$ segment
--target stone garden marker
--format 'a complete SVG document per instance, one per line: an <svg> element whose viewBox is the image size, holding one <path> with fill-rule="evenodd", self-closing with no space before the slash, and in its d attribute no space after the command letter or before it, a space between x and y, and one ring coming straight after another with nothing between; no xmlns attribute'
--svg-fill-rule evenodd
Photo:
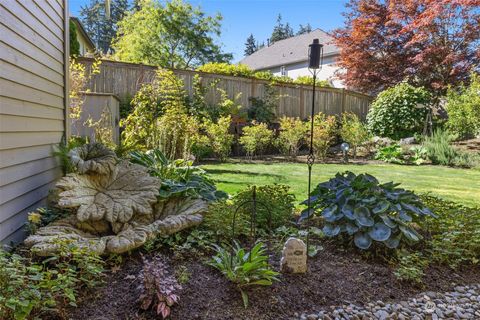
<svg viewBox="0 0 480 320"><path fill-rule="evenodd" d="M283 248L282 253L282 257L280 262L281 272L296 273L305 273L307 270L307 247L303 240L291 237L286 242Z"/></svg>

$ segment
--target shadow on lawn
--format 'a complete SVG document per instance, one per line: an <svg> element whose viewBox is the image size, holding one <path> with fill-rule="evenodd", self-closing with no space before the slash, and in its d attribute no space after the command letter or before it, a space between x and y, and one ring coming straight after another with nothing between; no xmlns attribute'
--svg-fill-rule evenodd
<svg viewBox="0 0 480 320"><path fill-rule="evenodd" d="M210 174L237 174L249 176L264 176L276 178L280 180L284 179L285 177L284 176L279 174L265 173L246 171L236 170L230 169L232 170L222 169L205 169L206 172Z"/></svg>

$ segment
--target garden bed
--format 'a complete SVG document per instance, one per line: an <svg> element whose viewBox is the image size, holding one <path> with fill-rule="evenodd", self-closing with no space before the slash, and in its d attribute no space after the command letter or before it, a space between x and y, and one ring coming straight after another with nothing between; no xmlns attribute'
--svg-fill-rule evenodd
<svg viewBox="0 0 480 320"><path fill-rule="evenodd" d="M426 270L422 286L407 284L396 279L388 262L366 257L354 249L344 250L327 241L323 241L324 249L309 261L309 272L304 275L281 274L281 281L270 287L256 288L250 291L250 306L244 309L239 293L234 286L217 271L203 263L201 258L191 256L186 259L180 259L167 252L162 253L167 255L173 269L178 270L185 268L190 276L180 292L180 304L173 308L171 319L293 319L296 313L313 312L334 305L353 303L361 305L380 300L385 302L405 300L423 291L441 292L451 290L457 285L477 283L480 278L480 266L466 266L455 271L443 266L432 266ZM109 273L107 277L108 285L100 288L95 292L86 294L78 309L71 309L70 319L96 320L105 319L159 319L152 313L139 312L138 298L140 294L138 288L138 278L141 272L142 263L138 253L129 257L118 271ZM277 270L280 259L277 251L270 260Z"/></svg>

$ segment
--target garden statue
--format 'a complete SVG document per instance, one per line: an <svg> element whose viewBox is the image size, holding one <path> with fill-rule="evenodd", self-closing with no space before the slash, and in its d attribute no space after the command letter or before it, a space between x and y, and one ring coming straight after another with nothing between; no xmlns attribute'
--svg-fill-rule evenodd
<svg viewBox="0 0 480 320"><path fill-rule="evenodd" d="M174 197L158 201L160 178L150 176L145 167L118 159L114 152L100 144L88 144L70 151L69 157L77 172L68 174L57 182L55 192L59 194L56 206L65 209L71 209L72 214L40 229L25 240L25 244L31 247L39 255L46 255L57 250L59 241L63 239L73 240L80 246L86 246L100 254L125 252L141 246L149 239L162 235L168 235L198 224L203 220L202 213L207 209L207 203L201 199Z"/></svg>

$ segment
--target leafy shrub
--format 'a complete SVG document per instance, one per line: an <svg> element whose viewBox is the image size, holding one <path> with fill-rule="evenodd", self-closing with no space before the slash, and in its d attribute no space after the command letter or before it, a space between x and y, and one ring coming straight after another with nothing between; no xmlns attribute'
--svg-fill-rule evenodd
<svg viewBox="0 0 480 320"><path fill-rule="evenodd" d="M394 145L387 146L382 148L378 150L375 156L375 159L384 161L388 163L392 163L403 164L404 162L403 155L403 151L402 147L397 144L392 144Z"/></svg>
<svg viewBox="0 0 480 320"><path fill-rule="evenodd" d="M472 73L471 78L471 82L469 86L461 86L458 88L450 88L447 93L446 109L448 114L447 128L456 134L461 138L471 138L480 135L480 74Z"/></svg>
<svg viewBox="0 0 480 320"><path fill-rule="evenodd" d="M290 191L290 187L286 185L274 184L269 185L256 186L257 212L256 221L259 228L266 230L269 228L274 229L287 224L292 220L295 206L295 197ZM234 196L234 205L238 206L243 203L247 202L242 208L240 211L247 215L250 215L253 209L253 204L247 201L251 201L253 193L253 186L249 186L246 190L241 191ZM268 218L271 213L271 219Z"/></svg>
<svg viewBox="0 0 480 320"><path fill-rule="evenodd" d="M210 204L208 211L204 217L204 221L202 225L209 230L213 231L217 239L221 241L230 241L232 236L233 228L232 230L233 218L236 208L235 202L231 201L219 201L214 203ZM250 236L250 218L249 213L239 210L236 215L235 230L235 237Z"/></svg>
<svg viewBox="0 0 480 320"><path fill-rule="evenodd" d="M234 135L230 133L231 116L227 116L225 117L220 117L216 123L208 120L205 124L205 130L208 137L209 144L212 150L218 157L222 161L227 159L231 151L232 142L233 144Z"/></svg>
<svg viewBox="0 0 480 320"><path fill-rule="evenodd" d="M236 284L241 294L245 309L248 305L248 296L244 289L248 287L256 285L270 286L274 281L278 281L278 272L272 271L268 263L268 256L264 245L259 241L248 253L236 243L233 249L233 255L230 250L215 245L216 254L209 264L221 272L230 281Z"/></svg>
<svg viewBox="0 0 480 320"><path fill-rule="evenodd" d="M412 242L419 241L423 237L412 227L421 217L434 216L431 212L413 192L396 187L400 185L392 182L380 184L376 178L368 174L362 174L356 175L348 171L342 174L338 173L335 177L326 182L320 183L310 195L311 205L324 218L326 223L323 229L325 235L331 237L344 233L353 238L355 245L359 248L364 250L369 248L373 241L383 242L388 248L397 248L403 238ZM305 219L310 211L306 208L300 218Z"/></svg>
<svg viewBox="0 0 480 320"><path fill-rule="evenodd" d="M313 144L314 151L317 157L324 159L331 144L335 138L337 128L336 121L334 116L327 116L322 113L320 113L314 116ZM307 141L310 141L310 137L308 135Z"/></svg>
<svg viewBox="0 0 480 320"><path fill-rule="evenodd" d="M76 297L80 291L86 288L92 288L100 284L103 270L103 260L95 253L85 248L80 248L67 241L58 242L59 254L51 257L41 263L35 263L26 258L0 250L0 319L19 319L42 318L47 314L56 313L63 317L66 305L76 306Z"/></svg>
<svg viewBox="0 0 480 320"><path fill-rule="evenodd" d="M144 310L151 308L156 311L157 315L161 315L163 319L167 318L171 313L171 307L178 303L179 299L178 291L183 288L178 283L174 275L169 273L165 260L159 256L154 256L151 261L146 260L142 255L143 264L142 277L142 286L141 284L142 293L140 297L141 307Z"/></svg>
<svg viewBox="0 0 480 320"><path fill-rule="evenodd" d="M416 283L418 284L422 282L422 279L424 275L424 271L428 264L428 260L423 257L421 253L414 253L400 252L399 257L400 255L399 263L394 272L394 274L399 280L404 281Z"/></svg>
<svg viewBox="0 0 480 320"><path fill-rule="evenodd" d="M458 167L471 168L479 167L480 165L480 153L459 152L458 153L453 162L454 165Z"/></svg>
<svg viewBox="0 0 480 320"><path fill-rule="evenodd" d="M438 216L438 219L427 218L422 223L422 228L428 231L432 235L427 244L429 250L431 255L431 260L446 264L453 268L456 268L466 263L477 264L480 262L480 208L475 208L467 207L457 203L440 199L429 195L421 195L423 202L431 208L434 214Z"/></svg>
<svg viewBox="0 0 480 320"><path fill-rule="evenodd" d="M446 130L436 129L432 136L425 138L423 146L425 147L427 154L428 158L435 164L448 165L453 165L456 157L457 157L457 152L451 144L454 139L454 136Z"/></svg>
<svg viewBox="0 0 480 320"><path fill-rule="evenodd" d="M195 141L195 136L199 135L199 124L195 118L190 116L181 109L167 109L164 115L159 118L157 122L158 129L156 131L157 136L155 137L157 145L156 148L159 148L170 160L181 158L190 158L192 147Z"/></svg>
<svg viewBox="0 0 480 320"><path fill-rule="evenodd" d="M183 156L185 146L185 142L191 134L191 130L189 130L195 122L187 115L186 100L186 94L183 83L172 71L160 69L157 72L153 82L143 84L139 91L135 95L132 101L133 110L126 118L122 120L120 125L125 127L122 136L125 145L139 149L146 150L156 148L160 148L172 158Z"/></svg>
<svg viewBox="0 0 480 320"><path fill-rule="evenodd" d="M263 98L257 97L250 97L249 100L251 105L248 109L248 120L254 120L259 122L268 123L272 123L275 119L275 112L277 105L279 97L276 89L270 85L264 85L265 94L264 94Z"/></svg>
<svg viewBox="0 0 480 320"><path fill-rule="evenodd" d="M273 136L273 132L268 128L267 124L263 123L258 123L254 121L252 124L243 128L243 134L240 138L239 141L245 150L248 156L252 157L263 152L267 146L271 143Z"/></svg>
<svg viewBox="0 0 480 320"><path fill-rule="evenodd" d="M365 125L361 121L358 116L352 113L342 113L341 127L339 131L341 137L343 141L348 142L353 150L353 154L355 158L357 153L357 148L366 142L369 138L369 134L367 129Z"/></svg>
<svg viewBox="0 0 480 320"><path fill-rule="evenodd" d="M294 157L297 155L300 148L308 131L308 126L302 121L298 118L290 118L285 116L280 119L280 132L277 141L279 148L285 155L289 155Z"/></svg>
<svg viewBox="0 0 480 320"><path fill-rule="evenodd" d="M181 196L199 198L211 201L227 197L225 193L217 190L213 182L207 176L205 171L195 166L192 166L192 162L181 159L172 161L167 158L160 150L154 149L144 153L137 151L130 153L131 162L142 165L148 168L150 175L161 178L160 198L169 198L175 196Z"/></svg>
<svg viewBox="0 0 480 320"><path fill-rule="evenodd" d="M407 83L403 82L380 93L373 102L367 116L367 125L369 130L372 134L391 138L397 140L401 138L412 136L422 130L427 111L425 105L429 104L431 97L428 91L422 87L417 88Z"/></svg>

